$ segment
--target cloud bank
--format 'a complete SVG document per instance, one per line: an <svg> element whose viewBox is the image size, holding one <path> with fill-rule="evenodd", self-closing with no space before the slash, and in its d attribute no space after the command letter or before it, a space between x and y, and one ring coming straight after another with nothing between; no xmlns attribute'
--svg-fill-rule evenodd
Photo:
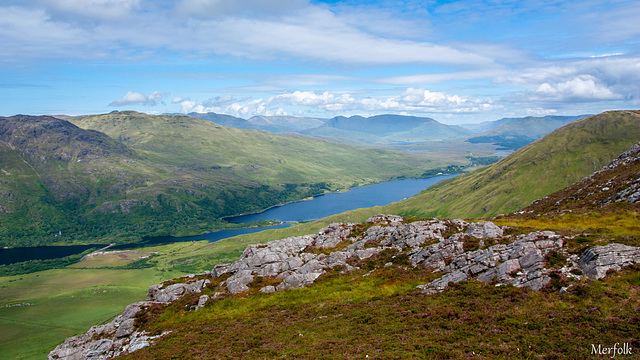
<svg viewBox="0 0 640 360"><path fill-rule="evenodd" d="M162 102L164 95L162 92L158 91L153 92L148 96L138 92L129 91L126 95L119 99L110 103L109 106L113 107L117 107L133 105L154 106Z"/></svg>

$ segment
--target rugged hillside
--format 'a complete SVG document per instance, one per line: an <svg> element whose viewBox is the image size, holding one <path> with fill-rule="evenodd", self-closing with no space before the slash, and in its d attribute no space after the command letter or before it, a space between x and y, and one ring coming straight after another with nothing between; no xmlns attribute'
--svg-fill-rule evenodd
<svg viewBox="0 0 640 360"><path fill-rule="evenodd" d="M537 220L514 225L510 217L473 223L458 219L449 220L405 218L392 215L377 215L360 224L334 223L311 235L297 236L248 246L236 262L212 266L211 271L170 280L149 287L147 300L129 305L122 314L109 323L93 327L86 333L68 339L49 354L49 359L68 360L90 355L128 359L189 358L380 358L578 358L611 354L614 344L620 351L615 354L634 358L640 355L638 304L640 300L640 236L637 207L640 202L637 184L639 143L602 170L566 189L536 203L567 202L585 210L579 217L591 225L586 229L545 212L550 207L540 206L521 214L535 214ZM608 198L618 203L616 219L631 218L632 226L608 218L593 195L608 191Z"/></svg>
<svg viewBox="0 0 640 360"><path fill-rule="evenodd" d="M303 131L304 134L320 136L335 137L371 143L388 144L406 142L419 142L448 139L464 137L474 133L461 127L442 124L431 118L395 115L379 115L366 118L359 116L345 117L341 116L330 119L323 125L314 129Z"/></svg>
<svg viewBox="0 0 640 360"><path fill-rule="evenodd" d="M632 145L640 141L640 111L613 111L579 120L556 130L543 138L517 151L498 162L468 174L445 181L434 186L412 198L385 207L383 211L410 216L481 218L504 214L520 209L535 200L570 185L607 164Z"/></svg>
<svg viewBox="0 0 640 360"><path fill-rule="evenodd" d="M473 143L492 143L500 146L506 149L517 149L530 143L546 135L556 129L577 120L587 117L589 115L580 115L578 116L559 116L529 117L513 119L502 119L501 123L486 130L475 136L468 139L467 141Z"/></svg>
<svg viewBox="0 0 640 360"><path fill-rule="evenodd" d="M51 117L35 117L18 115L10 118L0 118L0 213L2 245L30 245L56 241L58 236L67 239L70 232L77 236L90 229L96 228L97 235L102 234L101 223L87 224L87 219L76 219L80 212L91 217L90 211L106 205L110 199L126 198L129 192L155 178L162 169L145 164L137 154L126 146L99 132L81 129L69 122Z"/></svg>
<svg viewBox="0 0 640 360"><path fill-rule="evenodd" d="M20 116L0 119L0 181L0 245L5 246L21 246L70 241L110 241L127 238L138 239L142 236L204 231L219 226L219 217L257 210L331 190L403 176L418 176L432 164L425 156L363 149L319 141L223 127L207 121L180 116L153 116L128 112L71 119L88 130L57 118Z"/></svg>
<svg viewBox="0 0 640 360"><path fill-rule="evenodd" d="M635 204L640 203L640 142L622 154L609 165L572 185L536 201L515 214L525 217L539 216L541 214L550 215L567 212L603 211L609 205L631 203Z"/></svg>

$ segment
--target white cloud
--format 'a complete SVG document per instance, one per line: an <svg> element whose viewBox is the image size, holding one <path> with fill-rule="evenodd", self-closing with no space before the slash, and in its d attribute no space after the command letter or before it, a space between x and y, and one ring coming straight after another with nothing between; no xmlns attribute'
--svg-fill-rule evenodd
<svg viewBox="0 0 640 360"><path fill-rule="evenodd" d="M224 16L245 16L258 15L262 16L269 15L280 15L288 13L309 5L308 1L304 0L262 0L258 1L250 0L182 0L176 7L177 12L184 15L189 15L201 18L214 18Z"/></svg>
<svg viewBox="0 0 640 360"><path fill-rule="evenodd" d="M77 58L120 58L133 55L149 56L167 50L183 55L205 57L230 56L259 60L293 60L368 65L409 64L436 64L481 66L493 63L492 56L458 46L451 46L420 40L393 39L355 26L326 8L299 1L292 5L286 0L274 0L265 2L185 0L174 10L144 11L141 0L91 0L91 6L81 5L82 0L41 0L39 8L17 7L0 9L0 22L9 25L0 31L0 42L12 45L8 55L25 54L25 49L41 49L37 54L34 50L28 55L40 58L54 58L62 55ZM210 19L201 7L218 9L226 15ZM244 10L254 9L260 17L246 14ZM31 24L28 28L20 22L26 19ZM184 16L175 15L176 10Z"/></svg>
<svg viewBox="0 0 640 360"><path fill-rule="evenodd" d="M109 104L109 106L114 107L131 105L135 105L154 106L161 102L164 96L164 93L159 91L154 91L148 96L138 92L133 92L129 91L128 93L121 98Z"/></svg>
<svg viewBox="0 0 640 360"><path fill-rule="evenodd" d="M25 58L46 56L55 57L69 55L68 49L74 49L86 46L86 50L90 49L92 45L87 42L88 35L85 31L65 24L52 21L44 9L30 9L12 6L13 7L0 7L0 42L4 45L0 57L11 62L16 61L23 63Z"/></svg>
<svg viewBox="0 0 640 360"><path fill-rule="evenodd" d="M216 112L246 118L256 115L282 115L303 113L318 116L328 116L343 115L347 113L390 113L413 114L436 113L471 113L491 110L499 108L489 100L475 99L417 88L408 88L401 95L376 98L372 97L360 97L351 93L326 91L319 93L308 91L297 91L262 99L236 99L232 97L220 97L204 101L200 104L190 101L181 102L181 111L185 113L193 111L198 112Z"/></svg>
<svg viewBox="0 0 640 360"><path fill-rule="evenodd" d="M517 101L542 101L569 102L574 101L587 102L605 102L617 100L624 100L633 103L639 102L636 94L640 94L640 57L616 56L589 58L577 61L565 61L550 65L526 69L518 73L514 72L497 78L497 83L503 85L516 85L528 89L514 96Z"/></svg>
<svg viewBox="0 0 640 360"><path fill-rule="evenodd" d="M116 19L130 15L135 10L139 9L141 0L37 0L36 3L47 8L54 14L63 16L67 14L85 16L100 19Z"/></svg>
<svg viewBox="0 0 640 360"><path fill-rule="evenodd" d="M602 84L596 83L597 79L590 75L581 75L566 81L555 84L543 83L533 92L536 96L559 101L574 100L607 100L620 99L623 97L616 94Z"/></svg>

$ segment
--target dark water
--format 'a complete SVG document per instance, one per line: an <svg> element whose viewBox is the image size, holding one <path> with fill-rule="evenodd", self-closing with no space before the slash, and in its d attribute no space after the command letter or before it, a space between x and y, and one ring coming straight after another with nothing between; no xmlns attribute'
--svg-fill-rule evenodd
<svg viewBox="0 0 640 360"><path fill-rule="evenodd" d="M443 175L424 179L405 179L356 188L347 192L326 194L315 197L311 200L291 203L285 205L272 208L260 213L226 218L225 220L235 223L245 223L263 220L292 221L308 221L322 218L354 209L384 205L410 197L442 180L456 175Z"/></svg>
<svg viewBox="0 0 640 360"><path fill-rule="evenodd" d="M31 247L4 249L0 249L0 265L10 264L20 262L32 260L43 260L60 258L81 253L90 248L99 249L105 247L105 243L98 245L84 245ZM288 223L268 227L220 230L196 236L180 237L173 237L169 236L161 237L149 238L140 243L126 244L109 247L109 250L125 250L154 245L158 245L176 242L207 240L211 242L231 237L238 235L251 233L271 229L285 228L292 225Z"/></svg>
<svg viewBox="0 0 640 360"><path fill-rule="evenodd" d="M291 226L289 223L284 223L268 227L233 229L229 229L214 231L200 235L195 236L179 237L166 236L160 237L149 238L140 243L128 244L114 246L109 248L111 250L120 250L131 249L153 245L158 245L176 242L206 240L210 242L213 242L239 235L252 233L272 229L279 229Z"/></svg>
<svg viewBox="0 0 640 360"><path fill-rule="evenodd" d="M10 264L20 262L32 260L43 260L59 258L81 253L91 248L96 248L96 249L106 246L104 245L73 245L69 246L47 246L22 248L0 249L0 265Z"/></svg>
<svg viewBox="0 0 640 360"><path fill-rule="evenodd" d="M245 223L263 220L275 220L283 222L310 221L354 209L388 204L414 195L426 188L444 179L449 178L456 175L444 175L423 179L412 179L400 180L356 188L347 192L327 194L315 197L311 200L292 203L272 208L261 213L227 218L227 221L235 223ZM106 245L75 245L71 246L52 246L21 248L0 249L0 264L7 264L38 259L53 259L81 253L90 248L101 248ZM108 248L112 250L134 249L145 246L185 241L207 240L211 242L239 235L270 229L284 228L291 225L286 223L270 227L220 230L196 236L180 237L159 237L146 239L140 243L120 245Z"/></svg>

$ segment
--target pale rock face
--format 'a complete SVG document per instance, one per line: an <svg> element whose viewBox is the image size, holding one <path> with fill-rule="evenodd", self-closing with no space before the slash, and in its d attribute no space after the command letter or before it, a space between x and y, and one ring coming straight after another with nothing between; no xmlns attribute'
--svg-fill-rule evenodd
<svg viewBox="0 0 640 360"><path fill-rule="evenodd" d="M640 263L640 248L617 244L610 244L605 246L596 246L585 251L580 257L579 261L580 267L586 276L593 279L599 279L605 277L608 270L612 270L619 271L622 267Z"/></svg>
<svg viewBox="0 0 640 360"><path fill-rule="evenodd" d="M483 221L470 224L466 230L466 234L472 237L483 239L488 238L495 238L503 236L503 230L491 222L487 221Z"/></svg>
<svg viewBox="0 0 640 360"><path fill-rule="evenodd" d="M211 298L207 295L202 295L201 297L200 295L198 302L196 306L196 310L204 307L209 300Z"/></svg>
<svg viewBox="0 0 640 360"><path fill-rule="evenodd" d="M252 274L251 275L251 270L239 270L238 272L226 280L227 290L232 294L248 291L249 287L246 285L252 282L254 278Z"/></svg>

